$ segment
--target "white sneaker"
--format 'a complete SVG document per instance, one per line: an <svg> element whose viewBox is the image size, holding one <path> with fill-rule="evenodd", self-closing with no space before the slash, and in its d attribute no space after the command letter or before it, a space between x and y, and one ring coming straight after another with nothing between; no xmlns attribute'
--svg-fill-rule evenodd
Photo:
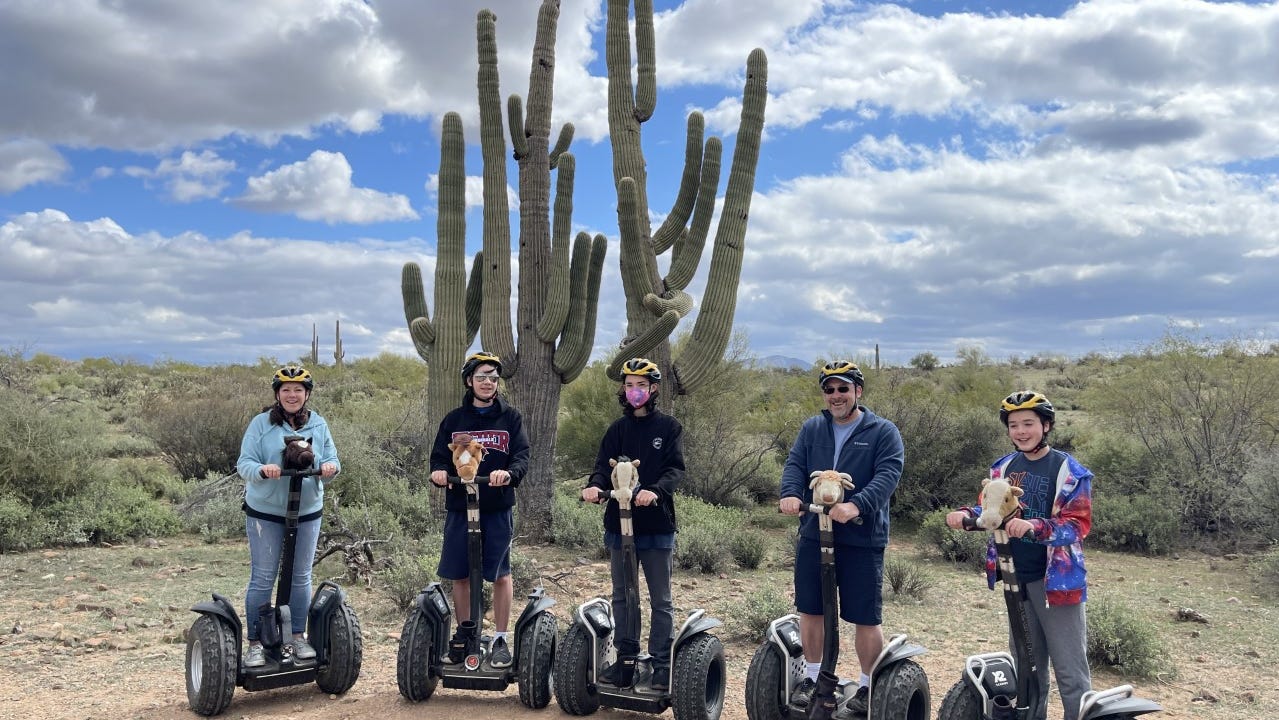
<svg viewBox="0 0 1279 720"><path fill-rule="evenodd" d="M292 643L293 649L293 654L294 658L302 660L313 659L316 657L316 652L312 646L305 640L296 636Z"/></svg>
<svg viewBox="0 0 1279 720"><path fill-rule="evenodd" d="M263 646L259 644L250 644L246 653L244 662L244 666L251 668L264 666L266 663Z"/></svg>

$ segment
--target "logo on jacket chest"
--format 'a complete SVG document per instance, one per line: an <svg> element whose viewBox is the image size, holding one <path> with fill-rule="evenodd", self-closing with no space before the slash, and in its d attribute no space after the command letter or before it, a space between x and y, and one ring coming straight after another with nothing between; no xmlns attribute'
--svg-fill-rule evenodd
<svg viewBox="0 0 1279 720"><path fill-rule="evenodd" d="M468 435L475 440L481 443L487 450L494 451L498 451L509 454L510 436L509 432L498 430L484 430L480 431L462 432L453 433L451 439L456 442L458 435Z"/></svg>
<svg viewBox="0 0 1279 720"><path fill-rule="evenodd" d="M656 437L652 439L651 444L654 449L659 450L663 447L663 439L660 437Z"/></svg>

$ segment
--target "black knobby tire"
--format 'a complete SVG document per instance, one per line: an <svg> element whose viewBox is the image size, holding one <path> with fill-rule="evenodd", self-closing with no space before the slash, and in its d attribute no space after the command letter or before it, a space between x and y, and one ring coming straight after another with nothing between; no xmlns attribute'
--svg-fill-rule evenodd
<svg viewBox="0 0 1279 720"><path fill-rule="evenodd" d="M939 709L938 720L982 720L982 705L980 695L965 678L962 678L952 686L944 698Z"/></svg>
<svg viewBox="0 0 1279 720"><path fill-rule="evenodd" d="M772 642L765 642L756 650L749 667L746 681L745 698L747 716L749 720L782 720L788 716L789 709L782 699L781 689L784 685L784 673L789 671L780 651Z"/></svg>
<svg viewBox="0 0 1279 720"><path fill-rule="evenodd" d="M672 709L675 720L718 720L724 706L726 677L723 647L717 636L703 633L694 636L677 648L672 671Z"/></svg>
<svg viewBox="0 0 1279 720"><path fill-rule="evenodd" d="M552 692L552 677L556 638L558 629L555 617L547 612L541 612L524 631L525 635L521 640L517 676L520 700L526 706L533 709L541 709L549 704Z"/></svg>
<svg viewBox="0 0 1279 720"><path fill-rule="evenodd" d="M553 684L555 697L561 709L571 715L580 716L589 715L597 711L600 705L599 697L592 691L590 677L593 649L592 639L587 630L575 622L567 631L554 658Z"/></svg>
<svg viewBox="0 0 1279 720"><path fill-rule="evenodd" d="M906 659L897 662L876 674L870 716L882 720L929 720L931 707L930 691L926 675L922 667L912 660Z"/></svg>
<svg viewBox="0 0 1279 720"><path fill-rule="evenodd" d="M318 669L316 681L320 689L329 694L342 694L349 690L357 681L362 665L362 640L361 627L357 616L349 605L344 602L330 615L327 639L327 663Z"/></svg>
<svg viewBox="0 0 1279 720"><path fill-rule="evenodd" d="M236 686L238 667L237 640L234 628L219 617L203 613L190 628L186 649L186 684L189 707L198 714L208 716L220 714L229 706Z"/></svg>
<svg viewBox="0 0 1279 720"><path fill-rule="evenodd" d="M425 701L431 697L439 679L431 673L431 666L436 651L433 646L434 626L423 612L415 608L410 613L404 624L398 646L397 661L397 682L400 694L411 702Z"/></svg>

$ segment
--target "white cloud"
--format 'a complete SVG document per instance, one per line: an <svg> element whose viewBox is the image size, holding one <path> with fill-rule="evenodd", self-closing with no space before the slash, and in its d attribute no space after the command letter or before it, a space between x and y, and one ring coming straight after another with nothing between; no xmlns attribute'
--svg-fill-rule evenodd
<svg viewBox="0 0 1279 720"><path fill-rule="evenodd" d="M126 167L123 171L126 175L161 182L172 199L181 203L218 197L227 186L226 176L235 169L235 163L221 158L212 150L204 150L199 153L184 151L178 159L163 158L153 170L134 166Z"/></svg>
<svg viewBox="0 0 1279 720"><path fill-rule="evenodd" d="M70 166L59 152L41 142L30 140L12 140L0 143L0 193L11 193L33 184L60 180L67 172Z"/></svg>
<svg viewBox="0 0 1279 720"><path fill-rule="evenodd" d="M370 223L418 218L405 195L382 193L371 189L354 187L352 183L352 169L343 154L316 150L304 161L297 162L249 179L245 193L233 202L262 212L291 213L303 219L328 222Z"/></svg>

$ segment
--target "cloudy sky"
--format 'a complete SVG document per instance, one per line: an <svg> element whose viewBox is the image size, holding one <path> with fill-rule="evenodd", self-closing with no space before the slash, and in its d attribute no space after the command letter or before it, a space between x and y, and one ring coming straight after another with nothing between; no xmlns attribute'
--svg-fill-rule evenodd
<svg viewBox="0 0 1279 720"><path fill-rule="evenodd" d="M978 347L993 357L1139 350L1179 326L1217 338L1279 339L1279 3L1184 0L1009 1L657 0L658 107L643 133L653 210L666 213L679 180L686 113L698 108L725 144L724 188L736 130L746 55L761 46L770 58L767 120L749 226L736 324L758 354L801 358L880 351L887 362L903 363L922 351L951 359L959 347ZM221 0L209 4L94 0L5 0L0 7L0 280L0 349L61 355L223 363L308 354L312 322L321 328L322 358L332 352L333 321L341 319L347 359L384 352L412 354L399 294L400 267L409 260L434 268L440 118L450 109L463 113L470 143L477 139L474 20L481 6L497 12L503 94L526 94L536 4L533 0ZM595 355L608 354L625 330L606 112L602 0L562 0L553 122L576 125L575 230L605 233L610 239ZM468 254L479 248L480 210L468 214ZM477 188L482 169L475 147L466 164Z"/></svg>

